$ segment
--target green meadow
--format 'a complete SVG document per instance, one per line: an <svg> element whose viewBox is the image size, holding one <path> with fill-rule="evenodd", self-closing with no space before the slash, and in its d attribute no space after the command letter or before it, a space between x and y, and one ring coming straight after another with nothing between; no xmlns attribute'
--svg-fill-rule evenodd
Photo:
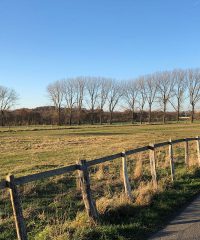
<svg viewBox="0 0 200 240"><path fill-rule="evenodd" d="M184 166L184 144L178 144L174 146L176 177L173 184L171 181L167 146L156 150L157 170L159 187L156 192L152 187L148 152L128 156L128 170L134 199L131 203L124 195L123 182L121 178L121 159L117 159L108 163L91 168L90 172L92 193L100 215L99 223L91 223L85 213L80 191L76 186L77 172L70 173L59 176L30 183L18 187L21 198L24 216L26 221L29 239L44 239L48 240L55 239L59 240L66 239L100 239L104 240L111 239L147 239L149 235L159 229L182 207L200 191L200 172L197 166L196 142L189 144L189 167ZM9 172L17 177L72 164L81 159L90 160L153 143L156 143L172 139L200 136L200 124L180 123L162 125L130 125L126 124L106 125L60 127L40 126L0 128L0 178L3 179ZM1 190L0 207L1 212L0 227L0 239L16 239L13 217L8 190Z"/></svg>

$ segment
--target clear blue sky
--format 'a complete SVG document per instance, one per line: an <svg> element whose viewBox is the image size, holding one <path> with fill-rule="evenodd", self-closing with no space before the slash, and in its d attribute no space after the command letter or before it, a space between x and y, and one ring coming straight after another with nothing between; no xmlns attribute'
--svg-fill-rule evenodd
<svg viewBox="0 0 200 240"><path fill-rule="evenodd" d="M20 100L17 107L33 107L50 103L46 97L46 87L50 82L67 77L73 77L83 75L94 75L124 79L156 71L177 68L200 67L200 0L74 0L0 0L0 85L14 88L20 94Z"/></svg>

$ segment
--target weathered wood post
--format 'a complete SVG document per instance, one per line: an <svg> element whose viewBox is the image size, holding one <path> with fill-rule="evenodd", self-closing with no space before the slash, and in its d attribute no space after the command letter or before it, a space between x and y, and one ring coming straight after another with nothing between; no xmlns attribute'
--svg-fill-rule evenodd
<svg viewBox="0 0 200 240"><path fill-rule="evenodd" d="M15 219L15 223L16 227L17 235L18 240L28 240L27 235L25 223L23 216L22 210L20 202L20 200L15 182L14 176L12 175L8 175L6 178L6 179L8 186L9 189L12 206L14 218Z"/></svg>
<svg viewBox="0 0 200 240"><path fill-rule="evenodd" d="M157 179L156 167L155 156L155 151L154 144L150 144L149 147L150 151L149 155L150 159L150 163L151 173L153 185L154 189L157 189L158 188Z"/></svg>
<svg viewBox="0 0 200 240"><path fill-rule="evenodd" d="M185 163L187 167L189 163L189 146L187 138L185 140Z"/></svg>
<svg viewBox="0 0 200 240"><path fill-rule="evenodd" d="M79 167L79 176L80 186L82 194L83 201L86 209L87 214L93 221L97 221L98 219L98 213L96 207L96 205L92 198L90 184L90 180L88 171L87 164L86 160L82 160L78 162L77 163Z"/></svg>
<svg viewBox="0 0 200 240"><path fill-rule="evenodd" d="M170 163L171 175L172 183L174 180L174 176L175 172L174 167L174 163L173 148L172 141L170 138L169 143L169 157Z"/></svg>
<svg viewBox="0 0 200 240"><path fill-rule="evenodd" d="M123 152L122 153L122 172L123 180L124 184L125 194L128 198L128 199L132 201L133 199L132 193L131 192L131 188L128 176L127 165L127 159L125 151Z"/></svg>
<svg viewBox="0 0 200 240"><path fill-rule="evenodd" d="M197 154L198 160L198 164L200 167L200 141L199 136L195 137L197 138L196 143L197 141Z"/></svg>

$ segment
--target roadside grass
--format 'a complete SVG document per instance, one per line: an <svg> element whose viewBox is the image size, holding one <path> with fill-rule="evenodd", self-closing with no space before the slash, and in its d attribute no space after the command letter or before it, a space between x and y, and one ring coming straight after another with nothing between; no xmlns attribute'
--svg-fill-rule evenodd
<svg viewBox="0 0 200 240"><path fill-rule="evenodd" d="M53 184L44 182L34 186L34 193L31 188L31 195L27 189L23 189L23 202L24 214L26 219L29 232L29 239L45 240L46 239L69 239L78 240L95 239L110 240L115 239L119 240L124 239L132 239L136 240L147 239L152 233L161 228L184 206L199 193L200 183L200 170L195 167L188 169L183 169L177 173L176 181L172 185L168 179L163 186L163 189L157 192L152 191L146 193L146 197L149 193L152 197L148 203L142 202L139 204L135 202L131 203L125 198L121 190L119 182L114 186L107 192L105 183L95 187L95 189L105 188L94 194L97 201L97 206L100 212L100 221L98 225L89 223L88 219L85 213L80 193L75 188L75 183L72 178L70 182L70 177L59 179ZM3 231L0 235L0 239L15 239L15 234L14 229L10 230L13 222L9 221L1 226ZM58 191L58 186L63 192ZM133 190L133 195L137 194ZM59 186L62 182L63 186Z"/></svg>
<svg viewBox="0 0 200 240"><path fill-rule="evenodd" d="M131 204L124 195L123 183L120 172L121 166L121 159L93 167L90 170L92 193L100 213L100 220L98 224L91 224L86 216L80 192L76 187L76 173L68 174L27 184L19 187L24 214L30 239L43 240L60 240L68 239L72 240L99 239L105 240L146 239L149 235L162 227L173 215L199 192L200 186L200 171L197 167L196 147L195 143L190 145L190 156L188 169L184 164L184 144L177 144L174 150L176 177L174 184L171 183L168 155L168 148L161 148L156 150L157 166L159 185L158 191L152 190L148 151L128 157L128 169L134 200ZM12 172L15 176L19 176L67 165L81 159L87 160L119 152L125 149L131 149L154 142L166 141L170 138L174 139L197 136L200 132L200 124L191 124L152 125L136 126L129 125L101 126L80 126L69 129L61 129L30 131L2 132L0 140L0 170L0 175L2 179L8 172ZM0 199L0 239L16 239L16 235L9 198L7 190L3 190Z"/></svg>

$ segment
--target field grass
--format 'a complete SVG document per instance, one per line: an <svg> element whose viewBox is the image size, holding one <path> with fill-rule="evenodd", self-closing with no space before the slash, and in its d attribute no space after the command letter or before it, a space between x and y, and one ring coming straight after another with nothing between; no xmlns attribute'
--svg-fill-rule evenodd
<svg viewBox="0 0 200 240"><path fill-rule="evenodd" d="M104 165L104 169L93 168L90 173L92 190L100 215L100 223L92 226L86 217L80 191L76 189L76 173L35 182L19 187L22 198L24 212L30 239L140 239L145 239L151 233L162 226L170 217L174 211L198 193L200 188L200 171L194 166L187 169L183 166L184 156L184 144L180 145L175 148L176 170L176 180L174 184L170 184L170 177L169 164L167 156L167 147L156 151L159 182L159 189L156 193L151 187L149 165L148 152L131 156L128 163L128 169L134 196L134 202L130 203L124 196L122 182L120 178L120 159ZM179 138L192 137L200 135L200 124L184 124L154 125L140 125L86 126L59 127L38 126L15 128L8 129L4 128L0 129L0 178L4 178L6 174L12 173L16 176L24 175L71 164L81 159L87 160L112 154L148 144ZM0 201L1 213L0 239L16 239L15 231L13 227L13 219L7 191L3 190ZM195 165L196 161L196 144L190 144L190 165Z"/></svg>
<svg viewBox="0 0 200 240"><path fill-rule="evenodd" d="M0 173L2 177L9 173L13 173L17 176L40 171L44 169L50 169L59 166L67 165L73 163L81 159L90 159L107 155L122 151L125 149L130 149L150 143L158 142L164 140L186 137L193 137L200 134L200 124L192 124L178 124L165 125L154 125L134 126L130 125L98 126L77 126L56 130L42 130L36 131L38 128L31 128L34 130L20 131L20 128L15 129L10 132L5 132L4 128L0 134Z"/></svg>

